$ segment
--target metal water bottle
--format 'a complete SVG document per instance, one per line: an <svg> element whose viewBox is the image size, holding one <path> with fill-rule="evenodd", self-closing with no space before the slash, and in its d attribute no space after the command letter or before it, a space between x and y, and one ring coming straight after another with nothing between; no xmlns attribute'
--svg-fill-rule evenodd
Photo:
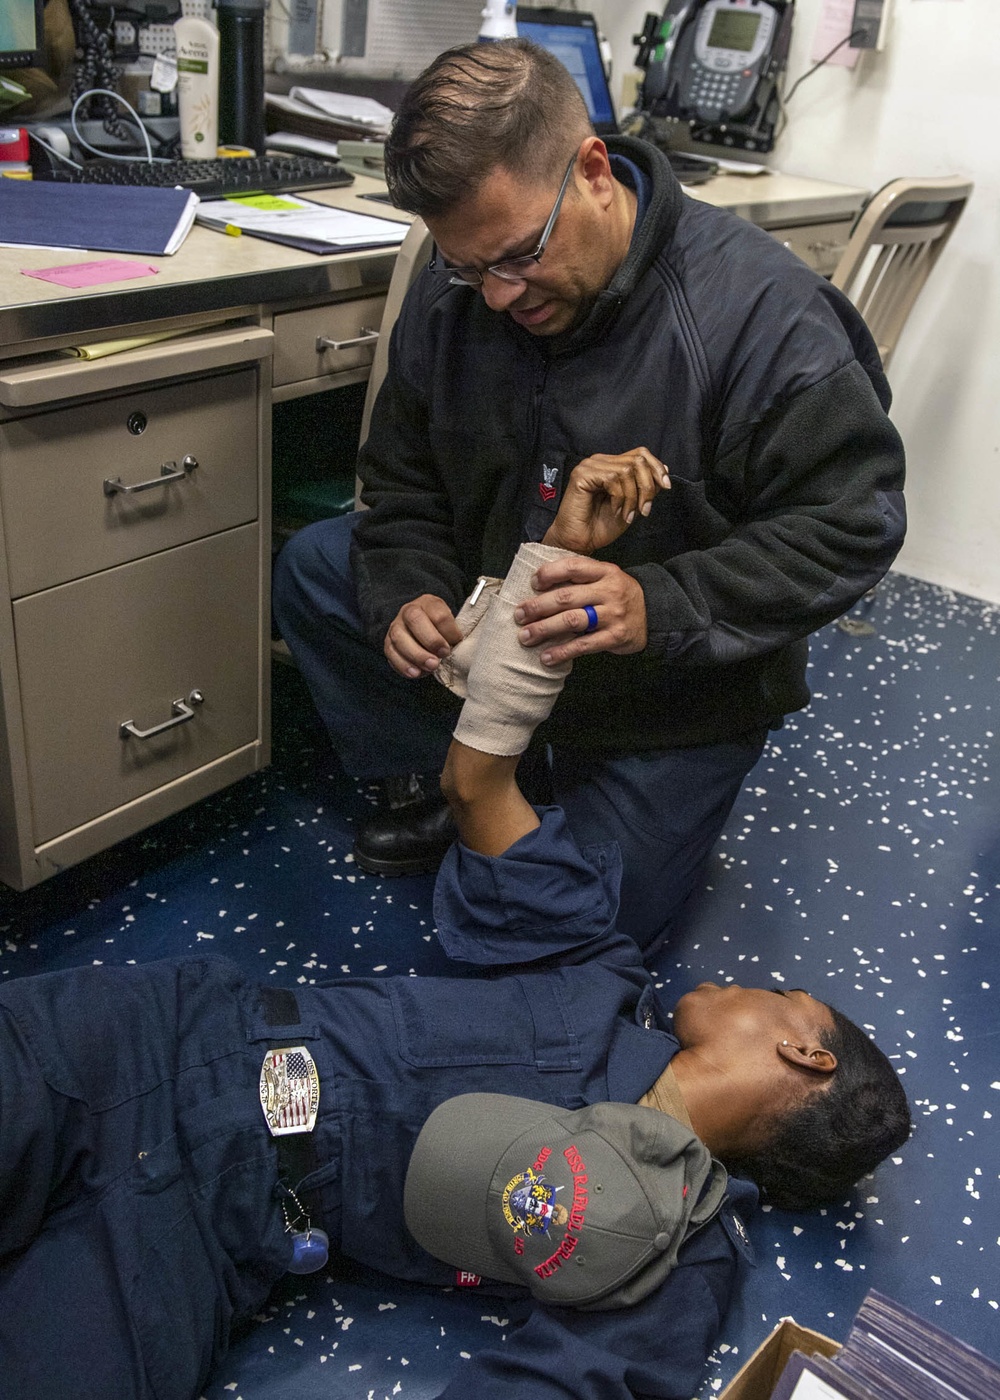
<svg viewBox="0 0 1000 1400"><path fill-rule="evenodd" d="M265 145L264 92L264 20L266 0L217 0L220 45L220 74L218 134L221 145L248 146L262 156Z"/></svg>

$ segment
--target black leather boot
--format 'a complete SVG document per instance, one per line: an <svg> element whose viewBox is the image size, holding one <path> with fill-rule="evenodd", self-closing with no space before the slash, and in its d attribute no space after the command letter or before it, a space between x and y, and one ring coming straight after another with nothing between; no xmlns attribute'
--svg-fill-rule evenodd
<svg viewBox="0 0 1000 1400"><path fill-rule="evenodd" d="M433 779L434 792L428 796L417 775L408 775L405 779L387 779L383 786L384 806L360 828L353 849L355 861L361 870L369 873L390 876L430 873L436 870L458 832L446 801Z"/></svg>

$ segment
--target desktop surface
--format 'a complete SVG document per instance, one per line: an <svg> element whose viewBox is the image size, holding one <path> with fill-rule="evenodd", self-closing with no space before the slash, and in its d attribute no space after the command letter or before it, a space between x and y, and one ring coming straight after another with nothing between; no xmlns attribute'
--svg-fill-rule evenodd
<svg viewBox="0 0 1000 1400"><path fill-rule="evenodd" d="M244 309L305 299L324 300L388 283L395 257L396 249L317 255L256 238L227 236L196 224L175 255L148 259L156 273L138 280L72 290L23 275L23 270L80 264L95 256L84 251L25 246L0 248L0 357L25 353L24 343L42 339L70 345L84 334L99 340L108 329L138 324L241 313ZM384 182L359 175L352 186L311 191L308 199L370 215L376 206L359 196L384 190ZM392 218L409 218L393 210Z"/></svg>
<svg viewBox="0 0 1000 1400"><path fill-rule="evenodd" d="M69 344L83 332L205 314L304 298L321 299L388 282L396 250L316 255L253 238L231 238L196 225L176 255L153 259L157 274L138 281L72 290L24 276L22 270L73 264L88 260L85 252L39 247L0 247L0 340L11 356L24 352L22 345L44 339ZM771 231L799 225L806 232L836 222L845 225L860 211L868 190L772 171L753 176L720 173L708 181L688 188L687 195L728 209ZM358 174L352 186L310 192L309 198L360 213L372 214L371 196L385 193L384 181ZM393 210L394 219L410 217Z"/></svg>
<svg viewBox="0 0 1000 1400"><path fill-rule="evenodd" d="M767 168L751 175L722 169L709 181L687 190L691 197L725 208L760 227L770 230L797 225L822 225L838 221L853 221L871 192L867 189L824 181Z"/></svg>

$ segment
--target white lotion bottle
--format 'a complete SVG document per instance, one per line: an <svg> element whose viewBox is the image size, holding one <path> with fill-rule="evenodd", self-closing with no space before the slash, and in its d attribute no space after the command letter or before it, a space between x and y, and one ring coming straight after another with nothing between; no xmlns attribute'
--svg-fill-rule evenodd
<svg viewBox="0 0 1000 1400"><path fill-rule="evenodd" d="M518 37L516 22L516 3L512 0L486 0L486 6L482 12L482 21L478 36L478 42L492 42Z"/></svg>
<svg viewBox="0 0 1000 1400"><path fill-rule="evenodd" d="M215 25L202 17L185 17L175 21L174 28L177 52L178 90L181 154L185 159L216 158L218 143L219 88L219 34Z"/></svg>

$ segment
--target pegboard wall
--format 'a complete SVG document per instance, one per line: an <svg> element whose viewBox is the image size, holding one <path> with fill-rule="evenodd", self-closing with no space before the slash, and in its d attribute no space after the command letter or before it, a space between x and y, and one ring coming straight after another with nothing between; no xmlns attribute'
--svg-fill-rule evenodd
<svg viewBox="0 0 1000 1400"><path fill-rule="evenodd" d="M317 5L317 52L309 56L293 51L288 41L292 0L271 0L268 16L268 66L279 72L305 72L336 69L344 72L403 78L415 77L439 52L452 45L474 40L479 30L484 0L298 0L302 8Z"/></svg>
<svg viewBox="0 0 1000 1400"><path fill-rule="evenodd" d="M289 9L281 0L271 0L265 19L266 66L270 69L304 71L337 68L350 72L366 72L384 76L413 77L444 48L476 39L484 0L310 0L316 7L317 51L314 56L289 55L287 43ZM139 54L149 56L176 51L172 24L145 25L139 32ZM209 0L182 0L182 14L215 20L215 9ZM131 38L131 25L115 24L124 44Z"/></svg>
<svg viewBox="0 0 1000 1400"><path fill-rule="evenodd" d="M347 50L342 61L356 67L360 63L404 77L414 77L438 54L450 46L475 40L480 26L483 0L366 0L360 8L367 9L367 23L363 57Z"/></svg>
<svg viewBox="0 0 1000 1400"><path fill-rule="evenodd" d="M280 55L284 47L282 41L287 30L287 10L280 0L272 0L265 14L266 65L273 68L275 57ZM138 44L140 55L151 57L163 53L174 53L176 48L173 24L150 24L142 27L139 32ZM208 0L182 0L181 11L184 16L205 18L217 23L215 6ZM115 27L117 36L123 44L128 44L132 37L131 24L118 22ZM324 9L323 0L310 0L318 12L318 33L323 33Z"/></svg>
<svg viewBox="0 0 1000 1400"><path fill-rule="evenodd" d="M175 38L172 24L153 24L144 26L139 30L139 49L141 54L152 56L161 53L175 53ZM215 11L209 0L182 0L181 10L183 15L190 17L202 17L215 21ZM129 41L132 32L131 26L118 22L115 27L116 33L124 43Z"/></svg>

